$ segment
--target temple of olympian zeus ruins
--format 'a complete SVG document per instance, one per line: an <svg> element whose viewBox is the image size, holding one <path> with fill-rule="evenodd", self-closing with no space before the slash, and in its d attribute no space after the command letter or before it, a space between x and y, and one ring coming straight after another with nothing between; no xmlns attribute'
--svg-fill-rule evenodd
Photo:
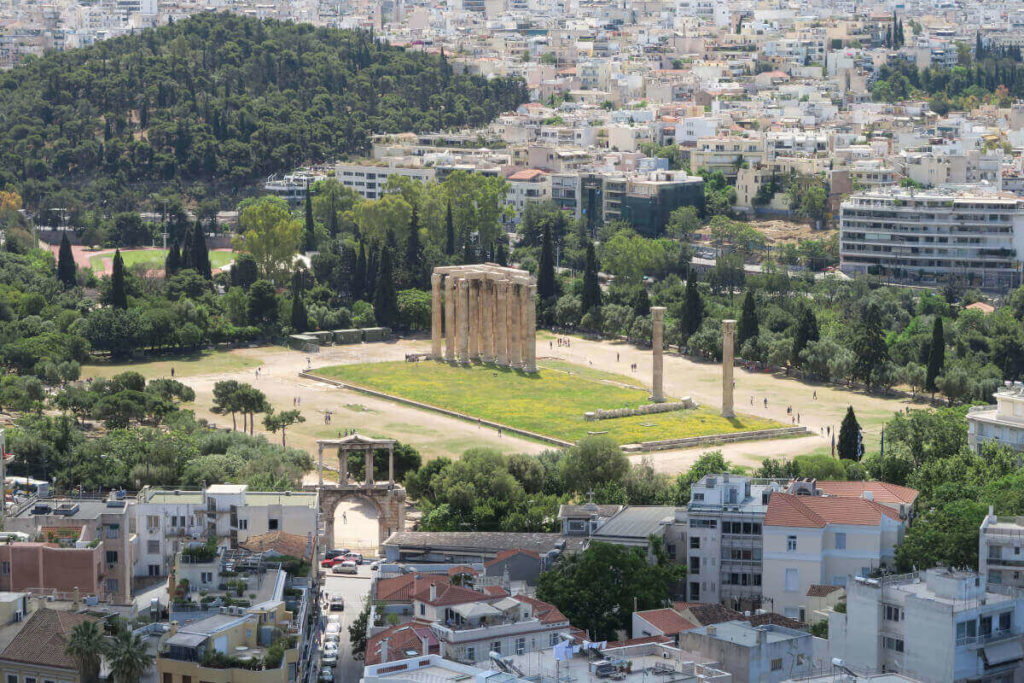
<svg viewBox="0 0 1024 683"><path fill-rule="evenodd" d="M536 281L527 271L488 264L436 267L431 277L432 295L431 355L434 359L465 364L477 361L518 369L531 373L536 372Z"/></svg>

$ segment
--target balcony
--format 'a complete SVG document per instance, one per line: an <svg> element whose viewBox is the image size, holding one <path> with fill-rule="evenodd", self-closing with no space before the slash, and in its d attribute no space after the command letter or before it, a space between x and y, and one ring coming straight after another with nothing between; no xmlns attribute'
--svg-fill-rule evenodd
<svg viewBox="0 0 1024 683"><path fill-rule="evenodd" d="M498 638L528 633L534 633L547 630L538 619L533 618L517 621L485 625L469 623L461 625L444 626L434 623L430 627L440 639L452 644L477 640L485 638Z"/></svg>
<svg viewBox="0 0 1024 683"><path fill-rule="evenodd" d="M1011 627L1010 629L995 630L990 633L973 636L968 636L956 639L956 646L965 646L969 648L975 648L1001 640L1016 638L1020 637L1020 633L1014 631Z"/></svg>

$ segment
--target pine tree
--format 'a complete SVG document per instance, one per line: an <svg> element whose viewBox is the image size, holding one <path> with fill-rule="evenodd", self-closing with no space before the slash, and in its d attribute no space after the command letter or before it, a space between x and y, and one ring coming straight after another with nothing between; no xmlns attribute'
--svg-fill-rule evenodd
<svg viewBox="0 0 1024 683"><path fill-rule="evenodd" d="M207 279L212 279L212 269L205 237L205 231L202 225L201 221L197 220L192 232L190 250L191 254L190 259L191 267L197 271L201 276Z"/></svg>
<svg viewBox="0 0 1024 683"><path fill-rule="evenodd" d="M541 302L547 302L557 296L555 276L554 249L549 226L545 223L543 230L541 250L537 278L537 296Z"/></svg>
<svg viewBox="0 0 1024 683"><path fill-rule="evenodd" d="M398 321L398 310L397 295L394 283L391 250L384 247L381 256L373 302L375 316L379 325L393 328Z"/></svg>
<svg viewBox="0 0 1024 683"><path fill-rule="evenodd" d="M65 289L73 288L76 284L76 268L73 256L71 245L66 232L64 232L60 243L57 266L57 279L61 282Z"/></svg>
<svg viewBox="0 0 1024 683"><path fill-rule="evenodd" d="M351 292L354 300L358 300L363 299L367 292L366 288L367 284L367 266L366 255L364 245L360 243L356 259L352 279Z"/></svg>
<svg viewBox="0 0 1024 683"><path fill-rule="evenodd" d="M418 221L418 215L415 205L412 211L409 228L409 235L406 241L405 267L409 275L409 286L415 288L424 288L426 284L424 276L424 271Z"/></svg>
<svg viewBox="0 0 1024 683"><path fill-rule="evenodd" d="M601 307L601 291L598 276L598 266L594 246L592 242L587 239L583 280L582 303L583 313L585 314L593 309Z"/></svg>
<svg viewBox="0 0 1024 683"><path fill-rule="evenodd" d="M449 256L453 256L455 252L455 234L451 202L449 199L447 206L446 219L446 242L445 253Z"/></svg>
<svg viewBox="0 0 1024 683"><path fill-rule="evenodd" d="M681 338L684 342L701 327L704 316L704 303L697 284L695 269L691 269L688 275L680 323Z"/></svg>
<svg viewBox="0 0 1024 683"><path fill-rule="evenodd" d="M939 389L936 384L936 380L942 372L944 364L945 343L942 317L936 316L933 325L932 338L930 346L927 364L927 369L925 389L933 394Z"/></svg>
<svg viewBox="0 0 1024 683"><path fill-rule="evenodd" d="M127 309L127 296L125 279L124 264L119 249L115 251L111 278L110 303L114 308Z"/></svg>
<svg viewBox="0 0 1024 683"><path fill-rule="evenodd" d="M177 240L173 240L165 261L165 277L169 278L178 273L181 268L181 256L179 246Z"/></svg>
<svg viewBox="0 0 1024 683"><path fill-rule="evenodd" d="M860 429L852 406L849 406L846 414L841 424L837 445L838 455L840 459L852 460L856 461L860 459L860 448L861 444Z"/></svg>
<svg viewBox="0 0 1024 683"><path fill-rule="evenodd" d="M304 235L304 250L307 252L312 252L316 250L316 240L311 195L307 184L305 195L305 212Z"/></svg>
<svg viewBox="0 0 1024 683"><path fill-rule="evenodd" d="M794 337L791 359L794 364L800 364L800 354L806 347L808 343L819 340L819 331L817 321L812 309L808 306L804 306L799 319Z"/></svg>
<svg viewBox="0 0 1024 683"><path fill-rule="evenodd" d="M759 323L757 314L756 305L752 291L748 289L743 302L740 319L737 328L737 346L741 349L746 341L759 335Z"/></svg>
<svg viewBox="0 0 1024 683"><path fill-rule="evenodd" d="M304 303L304 273L300 270L296 270L293 275L291 285L292 297L291 320L290 318L291 326L295 332L299 333L307 331L309 327L308 315Z"/></svg>

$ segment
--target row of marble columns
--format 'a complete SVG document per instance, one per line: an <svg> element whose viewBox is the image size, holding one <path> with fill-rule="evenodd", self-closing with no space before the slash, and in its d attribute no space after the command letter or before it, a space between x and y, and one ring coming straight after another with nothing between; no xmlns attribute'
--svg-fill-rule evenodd
<svg viewBox="0 0 1024 683"><path fill-rule="evenodd" d="M436 359L464 363L479 361L536 372L536 285L507 279L496 279L485 274L449 275L435 272L432 276L432 356Z"/></svg>
<svg viewBox="0 0 1024 683"><path fill-rule="evenodd" d="M349 448L338 446L339 470L339 485L346 485L348 481L348 454L354 450L363 450L365 461L365 486L370 487L374 485L374 465L375 448ZM323 455L325 447L331 445L320 443L318 447L318 463L319 485L323 486ZM389 465L389 473L388 478L389 484L394 484L394 449L392 445L388 449Z"/></svg>

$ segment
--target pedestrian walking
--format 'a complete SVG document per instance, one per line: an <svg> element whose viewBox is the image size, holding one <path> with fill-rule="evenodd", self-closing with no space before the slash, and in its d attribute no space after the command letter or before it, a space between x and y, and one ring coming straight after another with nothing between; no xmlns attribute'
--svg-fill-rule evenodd
<svg viewBox="0 0 1024 683"><path fill-rule="evenodd" d="M174 366L171 366L171 377L174 378L175 376L175 370Z"/></svg>
<svg viewBox="0 0 1024 683"><path fill-rule="evenodd" d="M763 401L764 407L766 410L768 403L768 402L767 398L764 398Z"/></svg>
<svg viewBox="0 0 1024 683"><path fill-rule="evenodd" d="M817 396L816 389L813 393L813 400L817 400Z"/></svg>

